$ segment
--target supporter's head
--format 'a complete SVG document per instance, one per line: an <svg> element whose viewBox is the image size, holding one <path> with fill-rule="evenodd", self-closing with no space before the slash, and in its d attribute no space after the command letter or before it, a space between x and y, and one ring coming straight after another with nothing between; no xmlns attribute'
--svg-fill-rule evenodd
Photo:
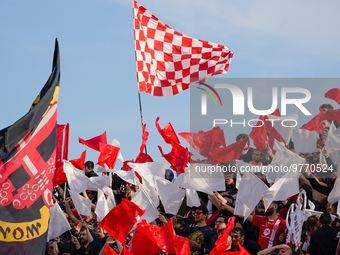
<svg viewBox="0 0 340 255"><path fill-rule="evenodd" d="M192 207L192 214L194 218L194 221L198 223L204 223L206 220L208 215L208 211L206 207L202 205L201 205L197 207Z"/></svg>
<svg viewBox="0 0 340 255"><path fill-rule="evenodd" d="M220 217L219 216L215 222L217 230L220 234L222 234L226 228L227 226L227 221L225 217L223 216Z"/></svg>
<svg viewBox="0 0 340 255"><path fill-rule="evenodd" d="M86 194L89 199L91 200L95 198L94 192L90 190L86 190Z"/></svg>
<svg viewBox="0 0 340 255"><path fill-rule="evenodd" d="M319 219L317 215L316 218L313 214L312 216L309 216L306 221L305 226L306 230L311 234L313 234L315 232L319 229Z"/></svg>
<svg viewBox="0 0 340 255"><path fill-rule="evenodd" d="M330 225L332 221L332 219L329 213L325 212L326 213L321 214L320 219L320 223L323 225Z"/></svg>
<svg viewBox="0 0 340 255"><path fill-rule="evenodd" d="M90 224L94 222L95 220L96 222L96 217L97 217L95 213L93 212L90 213L93 215L89 216L85 216L85 222L88 224Z"/></svg>
<svg viewBox="0 0 340 255"><path fill-rule="evenodd" d="M337 215L337 203L333 204L329 203L326 204L326 209L327 213L329 213L331 215Z"/></svg>
<svg viewBox="0 0 340 255"><path fill-rule="evenodd" d="M231 185L234 184L234 173L230 172L225 172L224 174L225 178L225 182L227 185Z"/></svg>
<svg viewBox="0 0 340 255"><path fill-rule="evenodd" d="M221 196L227 200L227 202L228 202L233 205L234 204L234 200L233 196L225 194L224 194Z"/></svg>
<svg viewBox="0 0 340 255"><path fill-rule="evenodd" d="M94 163L91 161L87 161L84 166L84 170L85 174L89 172L93 171L94 167Z"/></svg>
<svg viewBox="0 0 340 255"><path fill-rule="evenodd" d="M166 169L165 175L165 179L169 180L171 182L174 178L174 174L170 169Z"/></svg>
<svg viewBox="0 0 340 255"><path fill-rule="evenodd" d="M47 254L51 255L58 254L59 254L59 250L56 242L52 241L50 241L47 246L46 251L47 249Z"/></svg>
<svg viewBox="0 0 340 255"><path fill-rule="evenodd" d="M244 234L245 234L243 229L238 227L235 227L230 233L231 238L232 236L232 245L236 247L237 246L237 242L239 242L242 246L244 243Z"/></svg>
<svg viewBox="0 0 340 255"><path fill-rule="evenodd" d="M182 231L185 227L185 223L183 219L179 218L175 218L174 222L173 220L174 225L174 229L176 233L178 233Z"/></svg>
<svg viewBox="0 0 340 255"><path fill-rule="evenodd" d="M332 121L331 120L327 120L326 119L322 120L322 126L323 128L327 127L330 128L331 126Z"/></svg>
<svg viewBox="0 0 340 255"><path fill-rule="evenodd" d="M133 185L129 185L131 186L127 186L126 189L125 195L127 198L131 198L135 193L136 191L136 187Z"/></svg>
<svg viewBox="0 0 340 255"><path fill-rule="evenodd" d="M82 227L79 234L79 243L82 244L87 244L88 242L88 238L87 231L86 227L82 226Z"/></svg>
<svg viewBox="0 0 340 255"><path fill-rule="evenodd" d="M313 159L313 163L320 163L320 153L321 149L320 147L320 152L318 147L317 151L316 151L312 153Z"/></svg>
<svg viewBox="0 0 340 255"><path fill-rule="evenodd" d="M252 154L252 161L256 162L257 163L261 160L262 156L262 154L260 150L256 149L255 148Z"/></svg>
<svg viewBox="0 0 340 255"><path fill-rule="evenodd" d="M280 249L279 250L278 255L292 255L293 253L292 249L288 246L286 245L285 245Z"/></svg>
<svg viewBox="0 0 340 255"><path fill-rule="evenodd" d="M330 109L333 110L334 109L332 105L330 104L325 104L321 105L321 106L323 113L324 115L326 111L326 110Z"/></svg>
<svg viewBox="0 0 340 255"><path fill-rule="evenodd" d="M248 139L248 140L244 148L247 148L249 145L249 138L247 134L242 133L242 134L237 135L236 140L237 142L246 138Z"/></svg>
<svg viewBox="0 0 340 255"><path fill-rule="evenodd" d="M274 201L273 201L265 212L266 215L269 216L275 214L273 213L277 213L279 203L278 205L278 202Z"/></svg>

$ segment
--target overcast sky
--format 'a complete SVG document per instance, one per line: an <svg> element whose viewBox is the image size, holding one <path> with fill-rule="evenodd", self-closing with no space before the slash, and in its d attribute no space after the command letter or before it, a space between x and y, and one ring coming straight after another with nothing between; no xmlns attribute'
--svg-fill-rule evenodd
<svg viewBox="0 0 340 255"><path fill-rule="evenodd" d="M107 131L108 143L113 139L120 141L123 157L127 160L137 156L141 142L141 127L139 111L134 49L132 1L112 0L92 1L88 0L58 1L3 1L0 10L0 74L1 94L0 129L12 124L27 112L32 102L46 81L51 71L55 37L59 39L61 67L61 80L59 97L58 124L70 123L70 136L69 159L78 158L83 150L87 149L87 160L97 161L98 153L78 143L78 137L89 139ZM197 0L144 0L139 2L162 21L174 29L186 35L228 46L234 53L229 72L215 77L253 78L332 78L339 77L340 63L340 36L338 32L340 28L340 2L334 0L323 2L313 0L289 1L250 0L246 1L214 0L209 1ZM156 162L163 160L156 145L161 145L166 153L171 149L162 139L155 128L154 121L159 115L161 128L170 121L177 132L188 132L190 128L189 104L190 92L185 91L176 96L160 98L141 93L144 120L150 133L147 150ZM329 88L308 88L320 98ZM228 144L234 142L235 137L225 136ZM318 104L312 111L313 116L318 112ZM183 145L188 146L187 142L180 138Z"/></svg>

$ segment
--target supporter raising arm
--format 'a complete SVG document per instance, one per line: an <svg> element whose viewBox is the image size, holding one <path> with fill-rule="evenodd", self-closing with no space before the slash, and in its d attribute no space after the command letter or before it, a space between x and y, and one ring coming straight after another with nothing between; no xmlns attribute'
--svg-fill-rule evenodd
<svg viewBox="0 0 340 255"><path fill-rule="evenodd" d="M247 220L253 223L254 226L258 226L260 230L259 231L259 235L258 242L262 249L264 249L280 244L284 240L284 236L286 229L286 221L280 217L277 211L278 209L278 202L273 201L265 212L265 216L251 215L247 217ZM221 204L221 208L230 212L234 215L234 208L226 204ZM221 196L216 192L215 194L219 200ZM242 216L238 216L242 218Z"/></svg>

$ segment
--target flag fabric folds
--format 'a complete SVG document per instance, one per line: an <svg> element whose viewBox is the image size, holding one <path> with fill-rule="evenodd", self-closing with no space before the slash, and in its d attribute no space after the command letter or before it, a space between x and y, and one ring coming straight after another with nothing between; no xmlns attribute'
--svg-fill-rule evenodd
<svg viewBox="0 0 340 255"><path fill-rule="evenodd" d="M256 126L253 127L252 130L249 135L253 141L253 142L255 146L258 150L262 151L265 149L266 143L268 140L267 134L266 132L266 128L264 124L265 123L264 118L265 117L261 115L256 125Z"/></svg>
<svg viewBox="0 0 340 255"><path fill-rule="evenodd" d="M312 131L318 134L322 134L323 132L323 127L322 125L323 113L320 105L319 109L319 113L307 123L301 127L301 129L305 129L311 131Z"/></svg>
<svg viewBox="0 0 340 255"><path fill-rule="evenodd" d="M134 11L133 9L134 23L135 51L136 56L137 78L139 87L139 91L148 93L155 96L167 96L174 95L189 88L191 82L201 81L202 82L214 75L227 72L228 70L233 53L225 46L219 45L215 43L200 40L186 36L172 29L157 18L142 6L134 0Z"/></svg>
<svg viewBox="0 0 340 255"><path fill-rule="evenodd" d="M183 137L199 154L205 157L210 158L210 155L216 150L222 146L222 147L226 147L225 139L223 131L218 125L217 127L215 127L211 130L204 132L205 131L200 131L197 133L187 132L179 133L179 135Z"/></svg>
<svg viewBox="0 0 340 255"><path fill-rule="evenodd" d="M67 181L66 176L63 170L63 160L68 160L69 135L69 125L68 123L64 125L57 125L57 134L56 155L56 168L55 170L53 182L54 186L56 186L63 183Z"/></svg>
<svg viewBox="0 0 340 255"><path fill-rule="evenodd" d="M87 150L83 151L79 159L69 160L70 163L76 168L80 170L84 170L85 161L86 155L86 151Z"/></svg>
<svg viewBox="0 0 340 255"><path fill-rule="evenodd" d="M333 88L331 89L324 94L325 98L329 98L329 99L333 100L339 104L340 104L340 89L336 88Z"/></svg>
<svg viewBox="0 0 340 255"><path fill-rule="evenodd" d="M104 218L99 224L99 225L113 237L123 244L125 243L125 238L135 224L141 217L145 213L145 209L142 208L134 203L129 201L126 199L122 199L122 202L117 206L112 209Z"/></svg>
<svg viewBox="0 0 340 255"><path fill-rule="evenodd" d="M59 47L56 39L55 46L52 73L36 99L33 103L30 111L16 122L12 125L0 131L0 150L2 151L0 161L0 186L5 192L1 192L2 198L0 201L0 227L5 230L6 235L0 235L1 254L44 254L47 237L53 186L53 180L56 158L57 111L60 74Z"/></svg>
<svg viewBox="0 0 340 255"><path fill-rule="evenodd" d="M59 236L65 232L71 229L70 225L64 213L61 209L58 203L55 203L50 209L50 216L48 234L46 242L54 238Z"/></svg>
<svg viewBox="0 0 340 255"><path fill-rule="evenodd" d="M211 159L212 161L216 161L224 163L227 162L232 159L239 159L244 148L249 139L245 138L226 147L217 149L213 155L211 155Z"/></svg>
<svg viewBox="0 0 340 255"><path fill-rule="evenodd" d="M105 168L113 169L116 163L119 151L120 151L120 148L109 144L106 144L100 143L100 154L98 160L97 165L101 166Z"/></svg>
<svg viewBox="0 0 340 255"><path fill-rule="evenodd" d="M107 144L107 140L106 131L104 133L100 135L95 137L88 140L85 140L81 138L79 138L79 143L80 143L89 147L95 150L100 151L100 143L102 143Z"/></svg>

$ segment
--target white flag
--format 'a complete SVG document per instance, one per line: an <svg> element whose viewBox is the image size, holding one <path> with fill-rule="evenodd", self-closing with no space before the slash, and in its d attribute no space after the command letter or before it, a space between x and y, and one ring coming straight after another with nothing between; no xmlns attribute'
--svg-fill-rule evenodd
<svg viewBox="0 0 340 255"><path fill-rule="evenodd" d="M144 219L149 223L153 221L157 218L159 213L158 211L153 205L150 199L146 193L141 189L142 190L137 191L132 197L131 201L140 206L146 210L145 212L139 220L135 225L133 229L134 229L136 225Z"/></svg>
<svg viewBox="0 0 340 255"><path fill-rule="evenodd" d="M131 167L142 176L151 175L160 176L158 177L165 178L166 166L166 162L148 162L146 163L129 163L127 164Z"/></svg>
<svg viewBox="0 0 340 255"><path fill-rule="evenodd" d="M108 206L107 200L106 200L104 192L100 189L98 189L98 196L95 213L97 216L97 221L100 222L106 215L110 210Z"/></svg>
<svg viewBox="0 0 340 255"><path fill-rule="evenodd" d="M287 173L274 183L268 190L264 195L264 201L265 209L267 210L270 205L272 201L281 201L286 199L298 193L299 193L299 178L298 178L300 174L299 172L287 172Z"/></svg>
<svg viewBox="0 0 340 255"><path fill-rule="evenodd" d="M177 214L180 207L184 199L184 197L186 192L185 190L180 188L175 184L165 179L158 178L156 181L157 187L158 192L163 206L166 213L169 214Z"/></svg>
<svg viewBox="0 0 340 255"><path fill-rule="evenodd" d="M87 190L90 190L97 191L97 189L102 189L104 187L108 187L110 186L110 182L111 180L110 176L104 175L102 176L96 177L92 177L88 178L88 181Z"/></svg>
<svg viewBox="0 0 340 255"><path fill-rule="evenodd" d="M308 130L302 129L294 129L293 132L293 137L295 153L299 154L300 153L312 153L317 151L316 144L317 140L316 133Z"/></svg>
<svg viewBox="0 0 340 255"><path fill-rule="evenodd" d="M274 119L278 119L281 121L272 121L273 124L272 125L284 140L286 144L288 144L292 135L293 129L297 122L298 116L297 114L293 114L289 116L280 117L272 115L268 115L269 120ZM284 125L282 125L282 121L284 121Z"/></svg>
<svg viewBox="0 0 340 255"><path fill-rule="evenodd" d="M92 216L91 207L92 204L90 200L73 192L74 191L70 190L70 194L73 202L78 213L82 215L88 216Z"/></svg>
<svg viewBox="0 0 340 255"><path fill-rule="evenodd" d="M111 141L111 145L115 146L116 147L120 147L120 145L119 141L118 141L114 139ZM122 157L121 150L119 150L117 158L118 159L122 162L124 162L123 155Z"/></svg>
<svg viewBox="0 0 340 255"><path fill-rule="evenodd" d="M333 188L329 194L328 198L328 202L332 204L338 202L336 201L340 200L340 177L338 177L335 182Z"/></svg>
<svg viewBox="0 0 340 255"><path fill-rule="evenodd" d="M86 190L88 185L88 177L81 173L77 170L74 167L69 161L64 160L63 168L67 178L68 182L68 184L71 190L76 193L80 193Z"/></svg>
<svg viewBox="0 0 340 255"><path fill-rule="evenodd" d="M195 190L187 189L186 190L186 198L187 198L186 202L187 206L192 207L196 206L197 207L201 205L201 203L199 199L199 197L196 191Z"/></svg>
<svg viewBox="0 0 340 255"><path fill-rule="evenodd" d="M240 182L238 191L236 199L235 208L234 214L244 216L245 220L249 216L263 196L268 189L267 185L253 173L249 172L245 172Z"/></svg>
<svg viewBox="0 0 340 255"><path fill-rule="evenodd" d="M181 174L175 179L174 183L180 187L187 188L185 189L190 189L203 192L211 195L215 195L214 194L212 190L204 179L200 177L195 176L194 178L190 176L189 171L185 171L187 172Z"/></svg>
<svg viewBox="0 0 340 255"><path fill-rule="evenodd" d="M61 209L58 203L56 203L51 206L50 211L50 215L48 232L47 237L47 242L52 239L59 236L65 232L71 229L70 225L65 215Z"/></svg>

